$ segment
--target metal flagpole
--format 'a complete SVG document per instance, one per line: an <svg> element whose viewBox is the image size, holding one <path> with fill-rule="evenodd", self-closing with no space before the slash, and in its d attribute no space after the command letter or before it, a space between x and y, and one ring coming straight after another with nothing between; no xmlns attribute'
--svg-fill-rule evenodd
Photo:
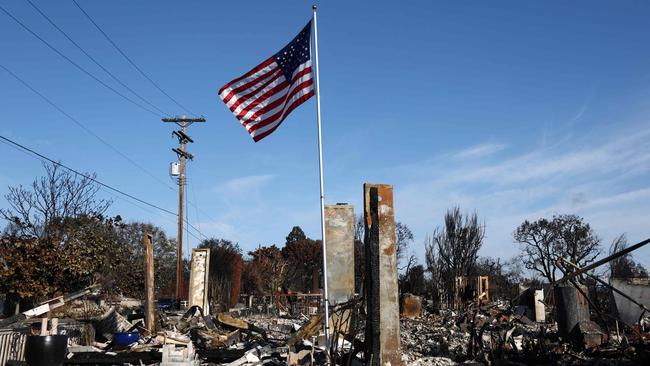
<svg viewBox="0 0 650 366"><path fill-rule="evenodd" d="M319 158L320 192L321 223L322 243L323 265L323 300L325 331L325 343L327 351L329 352L330 342L330 325L329 310L327 268L327 248L325 232L324 190L323 177L323 161L322 144L321 121L320 101L318 51L317 18L317 5L312 5L313 15L314 45L314 61L316 85L316 97L317 115L318 137Z"/></svg>

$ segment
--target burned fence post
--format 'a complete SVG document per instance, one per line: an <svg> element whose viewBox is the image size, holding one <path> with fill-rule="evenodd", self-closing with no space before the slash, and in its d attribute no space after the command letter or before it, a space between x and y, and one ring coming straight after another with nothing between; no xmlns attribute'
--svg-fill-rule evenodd
<svg viewBox="0 0 650 366"><path fill-rule="evenodd" d="M155 330L154 296L154 268L153 245L153 238L151 234L145 231L143 239L143 243L145 248L145 292L146 294L145 311L146 328L149 334L154 334Z"/></svg>
<svg viewBox="0 0 650 366"><path fill-rule="evenodd" d="M393 193L391 185L375 184L364 184L365 247L366 276L365 285L365 293L367 313L365 341L366 345L365 360L367 365L378 366L384 366L388 365L397 366L402 364L399 349L400 338L399 305L397 279L397 267L395 226L393 206Z"/></svg>
<svg viewBox="0 0 650 366"><path fill-rule="evenodd" d="M209 302L208 293L210 249L193 249L192 254L188 303L189 307L196 305L200 306L203 310L204 315L209 315Z"/></svg>
<svg viewBox="0 0 650 366"><path fill-rule="evenodd" d="M555 289L556 318L558 325L558 333L564 340L568 340L573 328L582 321L586 321L590 320L589 309L588 303L576 287L569 284L556 284Z"/></svg>

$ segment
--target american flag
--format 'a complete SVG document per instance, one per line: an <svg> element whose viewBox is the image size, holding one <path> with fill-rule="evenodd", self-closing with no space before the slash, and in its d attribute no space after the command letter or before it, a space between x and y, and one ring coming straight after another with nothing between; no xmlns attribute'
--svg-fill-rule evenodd
<svg viewBox="0 0 650 366"><path fill-rule="evenodd" d="M224 85L219 91L219 96L246 129L256 143L277 129L291 111L314 95L310 44L311 20L293 40L277 53L248 72Z"/></svg>

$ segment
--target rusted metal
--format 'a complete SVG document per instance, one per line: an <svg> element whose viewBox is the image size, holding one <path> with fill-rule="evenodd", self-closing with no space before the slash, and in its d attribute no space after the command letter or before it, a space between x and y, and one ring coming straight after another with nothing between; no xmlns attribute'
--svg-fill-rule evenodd
<svg viewBox="0 0 650 366"><path fill-rule="evenodd" d="M608 339L607 335L601 330L600 326L594 322L589 320L581 321L574 327L572 337L574 341L578 346L582 346L586 349L591 349L602 345L606 343Z"/></svg>
<svg viewBox="0 0 650 366"><path fill-rule="evenodd" d="M558 333L563 339L568 340L574 327L581 321L585 321L589 320L589 309L587 301L581 294L576 287L569 285L556 285L555 290L556 318L558 325Z"/></svg>
<svg viewBox="0 0 650 366"><path fill-rule="evenodd" d="M402 365L400 348L399 298L398 300L396 244L392 186L381 184L364 184L365 247L366 253L366 287L367 315L365 340L367 348L366 357L366 364L376 366L393 366Z"/></svg>
<svg viewBox="0 0 650 366"><path fill-rule="evenodd" d="M328 274L328 292L330 305L334 305L350 300L354 294L354 287L355 283L354 268L354 209L352 205L344 204L339 204L335 205L325 205L325 212L326 235L328 243L327 248Z"/></svg>
<svg viewBox="0 0 650 366"><path fill-rule="evenodd" d="M637 324L643 316L648 316L650 312L650 280L648 279L620 279L612 278L612 285L608 285L614 293L614 298L620 318L627 324Z"/></svg>
<svg viewBox="0 0 650 366"><path fill-rule="evenodd" d="M405 294L402 298L402 311L401 315L406 318L413 319L421 316L422 310L422 298L411 294Z"/></svg>
<svg viewBox="0 0 650 366"><path fill-rule="evenodd" d="M638 321L638 317L642 314L646 313L650 313L650 309L645 305L637 301L629 295L617 288L624 286L621 279L612 279L612 281L618 281L619 286L614 286L606 282L598 277L593 275L589 273L584 273L589 277L601 284L611 289L615 293L614 297L617 302L617 306L621 301L617 299L617 295L627 300L632 304L637 306L639 308L636 312L637 316L635 317L622 317L625 322L632 324ZM561 258L562 261L573 267L578 270L582 269L575 264L564 258ZM648 287L648 281L646 281L645 286ZM650 292L646 290L646 293ZM630 311L626 311L627 314Z"/></svg>
<svg viewBox="0 0 650 366"><path fill-rule="evenodd" d="M604 258L573 272L567 274L562 278L554 282L556 283L568 281L569 279L574 278L578 276L602 265L631 252L640 248L650 243L650 238L636 244L622 250L616 253L610 255ZM560 261L560 259L557 260Z"/></svg>

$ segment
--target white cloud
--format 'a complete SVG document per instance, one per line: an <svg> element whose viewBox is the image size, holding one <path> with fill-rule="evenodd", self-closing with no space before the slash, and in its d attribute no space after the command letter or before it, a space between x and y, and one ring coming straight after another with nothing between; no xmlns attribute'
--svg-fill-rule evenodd
<svg viewBox="0 0 650 366"><path fill-rule="evenodd" d="M268 175L253 175L231 179L216 186L214 190L219 193L229 196L235 196L244 194L248 194L254 191L258 191L272 180L274 176L266 174Z"/></svg>
<svg viewBox="0 0 650 366"><path fill-rule="evenodd" d="M204 234L209 237L224 238L232 238L236 233L234 226L228 223L220 221L212 221L210 222L205 222L196 224Z"/></svg>
<svg viewBox="0 0 650 366"><path fill-rule="evenodd" d="M473 159L491 155L504 149L506 145L488 143L485 143L473 146L472 146L454 154L453 157L459 159Z"/></svg>
<svg viewBox="0 0 650 366"><path fill-rule="evenodd" d="M486 222L486 240L481 255L509 257L517 253L517 246L513 244L512 231L525 219L536 219L564 213L573 213L583 216L607 245L618 234L628 232L631 243L650 233L646 231L648 215L644 208L650 206L650 183L648 175L650 164L648 129L641 129L632 134L620 133L598 138L587 136L551 146L533 148L518 155L500 159L488 165L478 164L470 159L450 161L442 159L429 160L419 164L419 170L415 171L410 164L407 168L413 176L396 185L396 216L411 226L419 241L437 225L441 224L445 210L455 205L468 212L477 211L480 218ZM463 151L482 151L474 145Z"/></svg>

